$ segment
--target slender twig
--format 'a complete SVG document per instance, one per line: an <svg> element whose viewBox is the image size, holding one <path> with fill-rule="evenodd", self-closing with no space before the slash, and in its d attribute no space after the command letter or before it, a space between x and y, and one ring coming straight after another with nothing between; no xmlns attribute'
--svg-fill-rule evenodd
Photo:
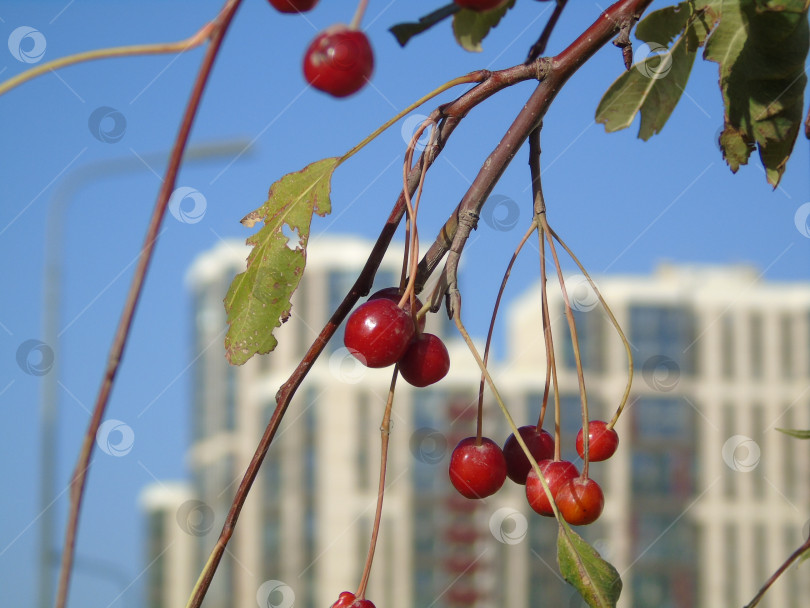
<svg viewBox="0 0 810 608"><path fill-rule="evenodd" d="M533 46L531 47L527 57L526 63L531 63L539 57L544 54L546 48L551 35L567 3L567 0L556 0L556 5L552 14L543 29L540 36Z"/></svg>
<svg viewBox="0 0 810 608"><path fill-rule="evenodd" d="M803 544L792 553L787 559L771 576L763 585L755 596L744 608L753 608L758 605L762 598L773 584L793 562L799 558L805 553L810 551L810 536Z"/></svg>
<svg viewBox="0 0 810 608"><path fill-rule="evenodd" d="M359 29L361 23L367 8L368 0L359 0L355 13L350 23L349 27L352 29Z"/></svg>
<svg viewBox="0 0 810 608"><path fill-rule="evenodd" d="M388 449L390 436L390 422L397 378L399 368L395 364L383 417L380 428L381 434L381 446L380 469L376 509L369 549L360 583L355 598L363 599L365 595L375 551L379 532L385 488Z"/></svg>
<svg viewBox="0 0 810 608"><path fill-rule="evenodd" d="M625 334L611 309L587 271L574 253L552 228L548 227L550 233L565 250L578 267L588 281L608 317L618 334L626 351L628 371L625 389L622 397L614 415L605 427L611 429L614 427L628 401L632 385L634 372L632 350L629 342Z"/></svg>
<svg viewBox="0 0 810 608"><path fill-rule="evenodd" d="M564 278L555 247L553 238L549 232L549 228L546 217L542 215L541 219L543 227L556 270L564 303L564 311L569 328L571 341L576 367L580 398L582 417L584 462L582 474L582 479L587 479L589 466L589 414L586 387L576 324L565 284Z"/></svg>
<svg viewBox="0 0 810 608"><path fill-rule="evenodd" d="M560 400L557 384L556 363L554 358L553 343L548 309L545 246L544 231L539 218L547 212L541 182L540 157L541 152L540 137L542 124L531 132L528 139L529 143L529 162L533 199L534 225L538 231L541 280L541 307L542 325L546 357L546 375L540 412L536 427L541 429L544 423L550 389L552 373L554 382L555 416L555 425L554 429L555 445L554 459L558 461L561 457L560 408Z"/></svg>
<svg viewBox="0 0 810 608"><path fill-rule="evenodd" d="M70 484L70 507L66 530L56 602L56 608L64 608L67 601L74 557L79 518L94 441L106 409L116 374L118 370L158 236L160 227L173 189L192 126L204 91L224 37L241 0L227 0L213 24L210 44L203 59L181 122L160 192L154 207L141 252L108 357L105 371L91 418L80 451Z"/></svg>
<svg viewBox="0 0 810 608"><path fill-rule="evenodd" d="M216 22L209 22L189 38L175 42L156 43L114 47L81 52L37 65L5 81L0 84L0 96L18 86L37 77L65 67L89 61L108 58L162 54L181 52L200 46L211 37Z"/></svg>
<svg viewBox="0 0 810 608"><path fill-rule="evenodd" d="M493 334L499 306L514 264L523 247L536 228L536 224L532 223L522 238L512 255L503 276L502 281L497 294L491 317L487 335L483 358L483 362L486 367L488 361ZM482 373L479 386L478 403L477 438L478 442L479 446L482 434L483 404L483 394L486 380Z"/></svg>
<svg viewBox="0 0 810 608"><path fill-rule="evenodd" d="M494 398L506 420L509 427L538 477L551 505L553 511L558 521L564 521L556 505L552 494L544 475L540 469L536 460L519 432L517 427L478 351L461 320L461 297L459 291L455 290L450 295L452 300L453 320L458 330L476 361L489 386Z"/></svg>
<svg viewBox="0 0 810 608"><path fill-rule="evenodd" d="M506 168L532 131L540 125L548 108L568 79L592 56L614 36L628 19L635 19L653 0L620 0L607 9L591 26L563 51L548 61L538 60L538 78L540 82L507 131L485 162L462 199L456 215L458 225L450 247L444 270L450 292L457 288L457 274L460 257L470 233L475 226L481 209Z"/></svg>

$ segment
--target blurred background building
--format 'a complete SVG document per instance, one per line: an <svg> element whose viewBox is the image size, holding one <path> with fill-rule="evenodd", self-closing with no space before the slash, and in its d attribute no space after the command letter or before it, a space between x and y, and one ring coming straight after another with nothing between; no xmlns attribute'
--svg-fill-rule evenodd
<svg viewBox="0 0 810 608"><path fill-rule="evenodd" d="M781 435L775 428L810 428L810 285L763 282L753 268L661 265L653 276L597 277L598 285L633 347L635 381L627 408L617 425L621 448L609 462L591 464L590 473L605 489L606 509L597 523L577 530L619 569L625 584L620 606L690 608L742 605L807 535L810 501L810 444ZM455 493L446 474L450 453L458 440L474 433L479 374L475 363L442 312L429 318L428 330L444 337L451 353L451 373L437 385L419 390L399 381L396 394L383 519L367 596L380 608L585 606L577 594L559 576L556 561L557 525L527 507L522 487L508 481L501 491L486 500L470 501ZM339 334L329 345L294 398L260 472L204 605L216 608L251 606L317 608L329 607L342 590L356 590L367 553L377 495L381 419L392 371L364 369L346 352ZM187 275L194 299L194 366L193 439L187 455L192 480L184 484L154 484L144 490L148 608L182 606L219 533L233 495L273 409L277 391L355 279L372 244L351 238L322 237L310 241L306 274L293 299L292 318L277 331L278 348L237 368L227 365L221 349L226 325L222 301L232 277L243 268L248 249L240 243L225 242L199 257ZM565 281L577 323L592 418L610 419L620 400L629 371L623 346L585 277L573 274ZM505 312L508 329L506 355L490 367L517 424L536 423L546 377L538 284ZM549 280L549 299L561 387L563 456L582 466L572 445L581 424L576 370L559 287ZM810 580L793 567L770 591L762 606L799 608L810 591ZM485 434L502 444L510 432L487 391ZM378 274L375 289L397 284L401 257L390 255ZM544 427L553 431L551 409Z"/></svg>

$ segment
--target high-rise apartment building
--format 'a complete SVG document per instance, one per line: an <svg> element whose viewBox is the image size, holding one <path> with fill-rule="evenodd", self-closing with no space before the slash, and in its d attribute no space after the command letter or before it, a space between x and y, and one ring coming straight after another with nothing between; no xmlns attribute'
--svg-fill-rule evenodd
<svg viewBox="0 0 810 608"><path fill-rule="evenodd" d="M780 434L775 428L810 428L810 284L766 283L747 267L700 268L665 265L650 276L597 277L598 285L633 348L635 381L627 408L616 426L622 442L611 460L590 465L590 473L605 489L606 509L596 524L578 529L620 571L625 585L620 606L643 608L741 606L807 534L810 517L810 444ZM465 500L452 488L447 473L450 453L458 440L474 433L480 375L474 360L443 313L430 316L428 330L446 337L452 360L449 376L432 387L416 389L400 381L396 390L383 518L367 596L380 608L585 606L573 589L560 580L556 563L556 523L529 510L522 487L509 482L487 500ZM377 495L381 421L392 370L364 369L346 352L338 335L319 359L295 397L260 472L205 604L213 608L252 606L326 608L345 590L356 589L367 553ZM195 362L189 485L146 489L143 504L148 516L148 608L173 607L189 590L217 537L234 492L275 405L276 392L356 278L371 244L351 238L323 237L310 241L306 274L293 299L292 317L277 331L278 349L241 367L229 367L221 350L226 326L222 300L232 277L243 268L248 248L227 242L199 257L188 275L194 299ZM536 422L546 379L539 285L505 311L508 330L506 356L489 367L517 424ZM577 324L591 418L610 419L624 391L628 369L624 348L584 277L572 275L566 281ZM549 297L560 389L563 456L582 466L572 445L581 424L577 374L560 292L550 280ZM772 588L762 606L798 608L810 592L810 581L793 568ZM510 432L487 390L484 433L502 444ZM400 257L393 254L384 260L374 288L398 283ZM551 408L544 427L553 431Z"/></svg>

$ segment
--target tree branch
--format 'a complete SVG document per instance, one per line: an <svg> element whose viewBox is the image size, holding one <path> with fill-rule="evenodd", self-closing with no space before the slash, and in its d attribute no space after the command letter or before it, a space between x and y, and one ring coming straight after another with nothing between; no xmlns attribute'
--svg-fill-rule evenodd
<svg viewBox="0 0 810 608"><path fill-rule="evenodd" d="M127 341L129 332L158 236L159 230L171 196L188 139L202 96L223 39L241 0L228 0L222 8L213 25L210 44L203 59L178 132L160 192L154 207L141 252L108 357L107 364L89 425L84 438L70 484L70 506L62 557L56 603L56 608L64 608L67 602L70 580L74 558L79 516L95 439L107 406L114 381Z"/></svg>

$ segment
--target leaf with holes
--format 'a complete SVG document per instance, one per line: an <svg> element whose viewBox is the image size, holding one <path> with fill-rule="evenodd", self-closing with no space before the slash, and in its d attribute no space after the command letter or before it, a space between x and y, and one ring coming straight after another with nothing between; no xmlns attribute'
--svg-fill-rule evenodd
<svg viewBox="0 0 810 608"><path fill-rule="evenodd" d="M724 127L720 140L724 158L734 173L747 162L753 150L758 148L761 161L766 170L767 180L775 188L779 183L802 123L804 98L803 94L807 79L804 68L810 45L810 32L807 15L809 2L805 0L741 0L734 2L724 1L721 23L707 40L704 58L719 64L720 84L724 102Z"/></svg>
<svg viewBox="0 0 810 608"><path fill-rule="evenodd" d="M603 96L596 111L596 121L604 124L607 132L612 132L629 127L640 111L641 117L638 137L645 140L660 132L671 115L680 99L690 75L698 49L702 45L719 17L708 4L701 9L690 13L686 5L679 12L672 9L662 9L653 13L639 25L642 34L647 41L651 53L618 78ZM668 49L652 39L659 37L665 45L674 35L679 23L683 31L674 44ZM671 17L665 18L668 13Z"/></svg>
<svg viewBox="0 0 810 608"><path fill-rule="evenodd" d="M241 222L249 228L261 221L265 222L260 231L247 239L247 244L254 246L247 260L247 269L233 279L224 301L229 327L225 340L226 356L231 364L242 365L255 354L265 354L273 350L278 342L272 332L289 318L291 307L290 299L299 284L305 268L307 244L313 213L323 216L331 212L330 199L331 175L340 162L340 158L328 158L312 164L300 171L286 175L272 185L264 205L246 216ZM294 243L284 234L298 235L298 242Z"/></svg>
<svg viewBox="0 0 810 608"><path fill-rule="evenodd" d="M561 574L568 583L574 586L591 608L615 608L622 590L622 582L619 574L615 568L601 557L598 552L585 541L564 522L559 520L558 544L558 562Z"/></svg>
<svg viewBox="0 0 810 608"><path fill-rule="evenodd" d="M514 6L516 0L511 0L493 9L485 11L474 11L470 9L463 9L456 13L453 20L453 31L458 44L467 51L476 52L482 52L481 41L487 36L492 28L496 27L506 12Z"/></svg>

